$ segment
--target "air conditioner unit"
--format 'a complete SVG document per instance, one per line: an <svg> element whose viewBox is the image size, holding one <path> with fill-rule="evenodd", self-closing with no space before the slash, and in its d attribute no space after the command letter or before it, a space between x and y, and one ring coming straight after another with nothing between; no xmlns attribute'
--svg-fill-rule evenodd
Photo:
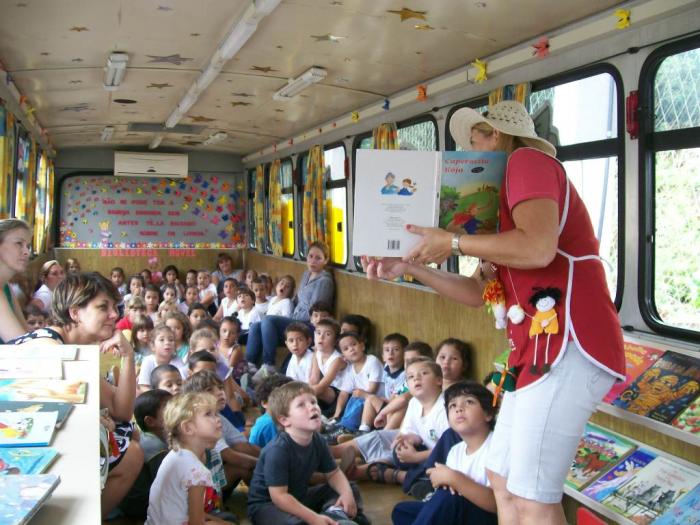
<svg viewBox="0 0 700 525"><path fill-rule="evenodd" d="M146 153L132 152L115 152L114 176L141 177L178 178L186 178L188 173L188 155L182 154Z"/></svg>

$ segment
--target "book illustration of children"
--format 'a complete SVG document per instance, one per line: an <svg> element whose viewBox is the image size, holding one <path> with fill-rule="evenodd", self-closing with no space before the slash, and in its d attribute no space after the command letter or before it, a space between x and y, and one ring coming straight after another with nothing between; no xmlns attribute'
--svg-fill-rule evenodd
<svg viewBox="0 0 700 525"><path fill-rule="evenodd" d="M381 189L381 194L385 195L392 194L396 194L399 192L399 188L394 183L396 178L394 174L390 172L388 172L385 177L385 185Z"/></svg>
<svg viewBox="0 0 700 525"><path fill-rule="evenodd" d="M398 195L406 196L410 196L414 194L417 190L416 186L410 178L405 178L402 182L402 188L398 191Z"/></svg>

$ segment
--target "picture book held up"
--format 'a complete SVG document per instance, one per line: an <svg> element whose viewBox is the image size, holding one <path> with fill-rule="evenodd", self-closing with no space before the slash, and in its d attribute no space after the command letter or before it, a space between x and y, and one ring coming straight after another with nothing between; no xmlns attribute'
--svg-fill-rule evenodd
<svg viewBox="0 0 700 525"><path fill-rule="evenodd" d="M462 232L472 234L496 232L499 203L499 192L505 168L506 155L501 152L452 152L385 150L358 150L355 179L355 209L353 235L353 255L360 255L401 257L407 254L420 238L406 231L407 224L430 227L439 226L453 232Z"/></svg>

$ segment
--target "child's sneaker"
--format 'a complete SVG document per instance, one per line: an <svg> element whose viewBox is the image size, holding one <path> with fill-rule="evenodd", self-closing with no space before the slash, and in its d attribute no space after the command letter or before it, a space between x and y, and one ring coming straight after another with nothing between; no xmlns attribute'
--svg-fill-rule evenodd
<svg viewBox="0 0 700 525"><path fill-rule="evenodd" d="M334 445L338 443L338 438L342 435L346 434L350 431L341 426L337 426L337 427L330 430L323 434L324 438L329 445Z"/></svg>
<svg viewBox="0 0 700 525"><path fill-rule="evenodd" d="M339 524L337 525L357 525L357 523L349 518L341 506L333 505L324 510L322 514L331 518Z"/></svg>

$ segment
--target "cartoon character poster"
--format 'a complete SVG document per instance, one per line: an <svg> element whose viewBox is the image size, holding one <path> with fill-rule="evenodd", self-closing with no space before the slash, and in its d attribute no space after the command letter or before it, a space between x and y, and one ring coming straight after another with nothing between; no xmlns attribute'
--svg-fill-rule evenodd
<svg viewBox="0 0 700 525"><path fill-rule="evenodd" d="M245 245L245 219L246 207L245 184L242 176L191 173L186 179L98 176L79 176L66 179L61 186L60 246L70 248L143 249L158 248L193 249L206 248L223 249L238 248Z"/></svg>

